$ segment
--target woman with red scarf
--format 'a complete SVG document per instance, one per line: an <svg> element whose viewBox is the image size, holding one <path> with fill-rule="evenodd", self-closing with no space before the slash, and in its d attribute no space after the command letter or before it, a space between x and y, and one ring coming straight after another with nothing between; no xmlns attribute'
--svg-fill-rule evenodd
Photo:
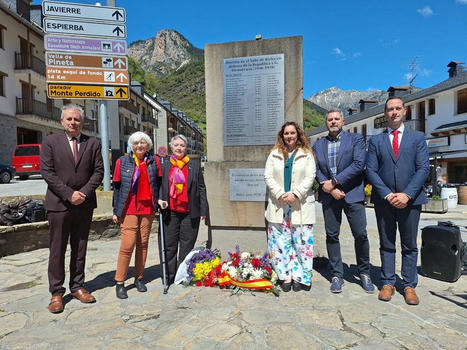
<svg viewBox="0 0 467 350"><path fill-rule="evenodd" d="M113 222L120 223L121 233L121 243L115 276L116 283L116 296L122 300L128 297L124 284L127 274L132 254L136 246L135 259L135 285L138 292L147 292L143 277L144 268L147 255L149 237L157 206L158 196L157 178L158 174L158 169L155 157L147 153L152 147L152 142L149 136L142 132L135 132L129 138L128 142L132 150L129 155L122 156L116 161L113 179L114 185L113 208Z"/></svg>
<svg viewBox="0 0 467 350"><path fill-rule="evenodd" d="M168 266L169 283L173 283L178 265L194 247L198 234L200 219L204 220L208 214L208 206L205 185L200 163L191 159L186 155L187 147L187 138L183 135L175 135L170 142L172 154L169 159L162 164L162 180L160 192L159 206L163 209L163 223L167 262Z"/></svg>

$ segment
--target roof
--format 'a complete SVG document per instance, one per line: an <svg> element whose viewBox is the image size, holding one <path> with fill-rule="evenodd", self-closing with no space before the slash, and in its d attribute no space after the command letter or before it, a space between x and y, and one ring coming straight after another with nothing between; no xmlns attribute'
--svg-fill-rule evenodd
<svg viewBox="0 0 467 350"><path fill-rule="evenodd" d="M19 22L24 25L31 29L42 38L44 35L43 29L34 23L29 21L21 16L15 11L8 7L6 5L4 2L0 1L0 9L1 9L14 18Z"/></svg>
<svg viewBox="0 0 467 350"><path fill-rule="evenodd" d="M405 103L408 103L443 91L448 90L467 83L467 71L462 71L457 74L457 76L449 78L437 84L425 89L421 89L407 94L401 97ZM345 118L346 125L356 122L384 113L384 103L379 104L374 106L367 106L364 111L349 116ZM322 126L317 128L306 134L309 136L315 135L327 131L326 126Z"/></svg>
<svg viewBox="0 0 467 350"><path fill-rule="evenodd" d="M430 133L434 136L437 136L442 135L447 133L447 134L459 132L464 132L467 127L467 119L465 120L459 121L451 123L445 124L439 126Z"/></svg>

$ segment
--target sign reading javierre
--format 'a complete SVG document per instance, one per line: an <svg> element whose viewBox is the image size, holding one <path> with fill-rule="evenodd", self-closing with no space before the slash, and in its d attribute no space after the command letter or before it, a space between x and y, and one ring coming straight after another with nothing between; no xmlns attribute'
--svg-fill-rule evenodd
<svg viewBox="0 0 467 350"><path fill-rule="evenodd" d="M126 13L124 9L120 8L102 6L98 6L61 2L43 1L42 6L42 11L44 16L67 17L72 17L76 19L87 19L105 21L112 21L122 23L126 22Z"/></svg>

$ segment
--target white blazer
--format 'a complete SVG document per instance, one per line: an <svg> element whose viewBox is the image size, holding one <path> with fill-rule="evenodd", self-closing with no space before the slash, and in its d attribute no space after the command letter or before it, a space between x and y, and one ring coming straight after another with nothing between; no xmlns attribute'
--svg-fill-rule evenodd
<svg viewBox="0 0 467 350"><path fill-rule="evenodd" d="M298 149L293 162L291 182L291 192L299 198L292 204L291 221L293 225L315 224L315 201L312 186L315 176L316 171L315 162L312 152L305 153L302 149ZM284 170L285 160L283 155L277 149L273 149L269 155L266 162L264 178L268 189L268 205L265 214L267 221L273 223L282 223L284 214L284 208L289 207L283 201L279 201L280 197L285 193L284 188Z"/></svg>

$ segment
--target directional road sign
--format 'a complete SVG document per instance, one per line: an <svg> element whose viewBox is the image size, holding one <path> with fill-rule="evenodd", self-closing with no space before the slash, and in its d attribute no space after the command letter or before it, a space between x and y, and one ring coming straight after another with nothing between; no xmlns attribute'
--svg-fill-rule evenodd
<svg viewBox="0 0 467 350"><path fill-rule="evenodd" d="M47 17L43 20L44 24L43 28L46 33L50 33L71 35L100 37L109 38L126 38L126 26L121 24L113 24L78 21L74 21L66 19L64 20L56 18Z"/></svg>
<svg viewBox="0 0 467 350"><path fill-rule="evenodd" d="M126 11L122 8L101 6L97 6L73 3L49 1L43 1L42 6L42 11L44 16L67 17L72 17L76 19L87 19L105 21L113 21L123 23L126 21Z"/></svg>
<svg viewBox="0 0 467 350"><path fill-rule="evenodd" d="M62 82L66 83L70 82L77 83L104 84L114 85L129 84L129 75L127 71L107 69L84 68L52 67L46 66L46 82Z"/></svg>
<svg viewBox="0 0 467 350"><path fill-rule="evenodd" d="M100 99L123 100L129 99L129 86L108 86L90 85L68 84L64 84L48 83L48 97L52 99L69 99L73 98L78 99Z"/></svg>
<svg viewBox="0 0 467 350"><path fill-rule="evenodd" d="M105 39L72 37L68 36L46 35L44 37L44 45L46 50L58 51L94 53L105 54L115 54L126 55L127 51L126 40L115 40Z"/></svg>
<svg viewBox="0 0 467 350"><path fill-rule="evenodd" d="M91 55L85 55L73 53L54 52L46 52L45 60L48 67L79 67L102 68L113 69L128 70L128 61L126 56L115 56L107 55L103 56Z"/></svg>

